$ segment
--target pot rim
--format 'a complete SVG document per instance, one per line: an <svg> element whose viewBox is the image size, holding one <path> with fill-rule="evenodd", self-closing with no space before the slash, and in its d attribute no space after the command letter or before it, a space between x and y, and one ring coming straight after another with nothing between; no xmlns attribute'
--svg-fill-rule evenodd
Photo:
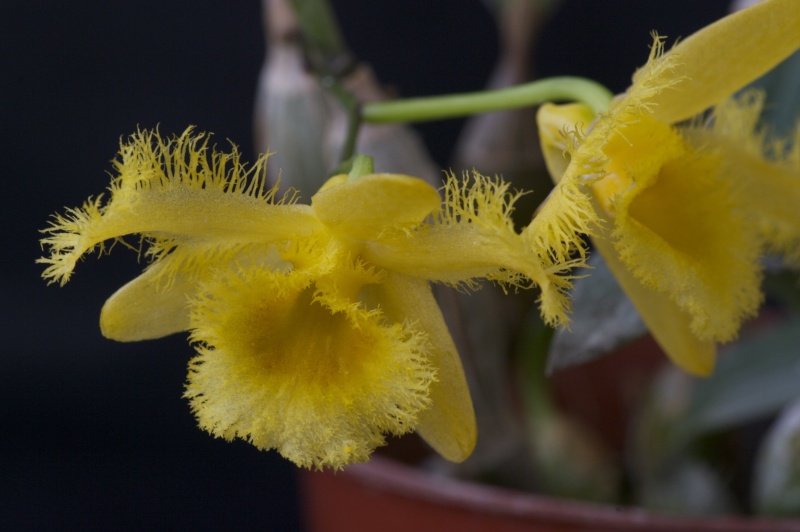
<svg viewBox="0 0 800 532"><path fill-rule="evenodd" d="M513 490L445 476L375 454L369 463L352 465L335 475L360 484L372 490L391 493L407 498L428 500L434 504L468 511L508 515L524 520L535 518L557 523L588 526L594 529L624 530L631 528L641 530L644 524L651 531L680 529L703 531L774 531L789 530L800 531L800 520L786 519L753 518L744 516L728 516L716 518L683 517L652 513L640 508L617 505L608 505L563 499Z"/></svg>

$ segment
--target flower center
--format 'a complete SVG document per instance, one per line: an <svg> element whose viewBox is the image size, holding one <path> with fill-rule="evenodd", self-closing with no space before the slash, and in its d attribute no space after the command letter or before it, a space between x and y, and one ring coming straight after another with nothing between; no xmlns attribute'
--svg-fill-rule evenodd
<svg viewBox="0 0 800 532"><path fill-rule="evenodd" d="M603 169L606 175L591 186L599 204L611 218L616 216L618 198L636 189L640 190L656 181L663 166L668 162L683 155L686 150L685 143L677 131L669 125L658 121L648 114L624 114L618 117L619 123L613 130L602 147L606 160Z"/></svg>

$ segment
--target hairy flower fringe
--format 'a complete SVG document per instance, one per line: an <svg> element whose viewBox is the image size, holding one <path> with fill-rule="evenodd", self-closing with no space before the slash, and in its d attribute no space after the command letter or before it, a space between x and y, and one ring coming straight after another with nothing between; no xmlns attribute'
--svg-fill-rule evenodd
<svg viewBox="0 0 800 532"><path fill-rule="evenodd" d="M516 231L512 217L516 202L527 192L510 190L510 184L497 177L484 176L473 170L471 177L465 174L461 180L451 173L445 183L443 208L437 223L446 225L451 224L466 223L475 225L494 235L511 249L517 247L521 254L530 255L530 251L520 239L520 235ZM486 278L505 285L528 289L531 280L537 283L542 280L527 277L518 271L504 270Z"/></svg>
<svg viewBox="0 0 800 532"><path fill-rule="evenodd" d="M49 227L41 231L47 235L41 240L42 245L49 248L49 257L40 258L37 262L48 265L42 276L51 283L56 282L62 285L68 281L77 261L84 255L97 247L102 254L106 240L120 240L123 235L139 233L152 242L153 248L146 253L155 259L166 256L174 246L173 240L156 232L160 228L152 213L147 212L148 201L167 201L168 193L176 194L178 199L191 200L193 193L203 195L221 194L240 197L256 203L280 205L292 205L296 200L296 193L290 192L276 199L278 186L266 188L266 164L268 156L263 156L249 169L240 163L239 151L234 146L231 153L208 153L209 137L203 134L193 135L193 129L189 128L181 135L164 142L157 132L139 131L130 138L128 144L121 143L120 156L113 164L119 175L111 181L109 201L103 202L103 196L88 200L81 208L67 209L66 214L54 216Z"/></svg>
<svg viewBox="0 0 800 532"><path fill-rule="evenodd" d="M525 228L522 234L529 246L534 249L546 250L542 257L546 264L546 269L556 268L560 270L577 258L582 261L586 258L587 248L582 235L591 235L599 223L590 198L579 182L564 180L557 185L540 207L531 223Z"/></svg>
<svg viewBox="0 0 800 532"><path fill-rule="evenodd" d="M278 187L268 187L266 180L266 165L269 154L262 156L249 169L240 162L240 154L236 146L231 144L231 153L213 151L209 154L210 135L203 133L194 134L194 127L190 126L181 134L165 141L157 131L140 130L130 138L129 142L120 144L120 157L113 162L119 176L113 180L111 186L113 202L116 194L128 189L155 189L186 188L215 190L231 194L242 194L270 203L294 203L296 195L294 191L278 201L274 202Z"/></svg>
<svg viewBox="0 0 800 532"><path fill-rule="evenodd" d="M767 251L781 255L789 263L800 264L800 218L797 214L796 206L800 200L800 121L796 127L794 133L787 138L777 138L760 122L765 100L764 92L757 90L749 90L717 105L709 117L694 122L682 131L688 138L708 150L718 152L728 165L726 171L733 190L739 197L743 207L760 233Z"/></svg>
<svg viewBox="0 0 800 532"><path fill-rule="evenodd" d="M515 204L524 193L510 191L510 185L499 178L490 178L473 171L471 178L459 179L451 174L445 184L443 209L435 223L444 224L470 223L484 229L498 240L498 245L507 248L506 253L521 264L535 262L536 268L504 269L485 278L510 286L528 288L532 282L541 288L540 304L545 321L552 325L564 325L568 323L569 302L568 293L573 278L569 273L573 268L585 265L586 246L581 236L595 221L594 213L586 195L574 184L566 184L557 188L528 227L520 235L516 232L511 216Z"/></svg>
<svg viewBox="0 0 800 532"><path fill-rule="evenodd" d="M437 223L445 225L461 223L471 223L494 230L499 227L505 227L509 232L514 232L514 226L511 216L515 204L524 193L519 191L515 192L509 192L510 185L498 177L492 178L484 176L473 170L471 177L465 173L463 180L458 178L452 173L449 174L444 186L444 198L443 207L438 217Z"/></svg>
<svg viewBox="0 0 800 532"><path fill-rule="evenodd" d="M569 321L570 302L569 295L574 277L568 273L575 268L585 268L588 251L584 237L592 234L600 223L588 195L582 189L582 185L574 180L562 179L540 207L531 223L523 231L522 236L526 246L530 249L539 251L540 260L551 284L542 287L540 302L543 316L549 325L567 325Z"/></svg>
<svg viewBox="0 0 800 532"><path fill-rule="evenodd" d="M465 173L462 179L452 173L448 174L442 191L444 197L440 211L416 230L421 231L443 227L472 226L478 228L487 240L495 242L498 248L511 249L518 244L518 235L515 230L512 215L515 204L524 193L519 191L510 192L510 184L497 177L493 178L485 176L473 170L472 174ZM529 283L521 273L498 267L494 273L488 273L482 277L488 280L512 286L527 287ZM477 290L481 284L473 278L461 278L456 281L441 279L442 282L460 290Z"/></svg>
<svg viewBox="0 0 800 532"><path fill-rule="evenodd" d="M654 33L648 62L633 75L633 83L625 94L617 97L607 113L601 113L599 119L595 121L591 136L595 138L607 139L621 133L625 125L637 122L640 116L653 113L654 107L652 101L661 91L673 89L682 82L683 78L674 75L673 71L679 66L681 60L679 54L672 52L665 54L665 38ZM578 144L569 144L567 148L574 161L569 178L579 179L582 184L588 185L605 177L604 167L609 161L604 151L605 144L598 142L587 142Z"/></svg>
<svg viewBox="0 0 800 532"><path fill-rule="evenodd" d="M207 283L192 307L192 341L198 343L198 356L192 361L186 394L201 427L224 439L244 438L260 449L275 449L300 467L340 469L350 463L367 461L375 448L385 444L385 434L401 435L414 429L418 413L430 406L429 390L437 375L427 358L431 347L426 335L407 324L385 324L380 310L370 311L316 285L312 276L304 272L278 273L252 269ZM353 266L352 275L364 274L367 282L372 275L364 269ZM310 319L299 323L293 319L299 312ZM309 352L296 353L298 340Z"/></svg>
<svg viewBox="0 0 800 532"><path fill-rule="evenodd" d="M91 228L101 223L103 210L102 201L102 195L95 198L89 198L81 208L67 208L65 214L54 214L48 227L40 231L47 235L39 241L43 248L49 248L49 256L40 258L35 262L48 265L41 276L50 284L58 283L62 286L68 281L77 262L83 254L97 246L100 255L105 251L104 241L93 242L86 236Z"/></svg>
<svg viewBox="0 0 800 532"><path fill-rule="evenodd" d="M665 55L665 45L666 37L660 36L655 32L652 33L653 42L651 46L648 61L633 74L633 82L628 91L625 112L635 113L640 112L652 113L653 107L652 101L661 91L673 89L686 79L675 75L674 72L681 62L680 55L674 51Z"/></svg>

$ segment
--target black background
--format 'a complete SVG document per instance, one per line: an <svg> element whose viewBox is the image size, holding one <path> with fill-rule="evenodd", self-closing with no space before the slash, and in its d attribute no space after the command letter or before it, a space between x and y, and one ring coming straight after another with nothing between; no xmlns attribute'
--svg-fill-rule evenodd
<svg viewBox="0 0 800 532"><path fill-rule="evenodd" d="M120 137L159 124L162 134L178 133L190 124L237 142L252 161L251 128L252 99L264 51L259 3L185 0L79 1L15 1L0 3L0 179L2 183L2 367L0 377L0 527L6 529L133 529L140 528L297 530L301 522L293 466L273 452L260 452L243 442L225 443L197 429L182 394L187 362L193 353L183 334L152 342L121 344L103 339L97 325L99 310L106 297L141 270L134 254L122 248L98 261L93 255L80 264L72 281L64 287L47 286L40 278L38 234L50 215L105 190ZM350 45L359 57L372 63L379 77L407 96L481 89L497 54L496 31L482 4L476 0L341 0L335 3ZM618 92L624 89L634 68L646 60L651 29L673 38L687 35L724 13L726 1L567 0L545 33L534 69L540 76L570 74L592 77ZM421 130L439 163L446 166L461 120L424 125Z"/></svg>

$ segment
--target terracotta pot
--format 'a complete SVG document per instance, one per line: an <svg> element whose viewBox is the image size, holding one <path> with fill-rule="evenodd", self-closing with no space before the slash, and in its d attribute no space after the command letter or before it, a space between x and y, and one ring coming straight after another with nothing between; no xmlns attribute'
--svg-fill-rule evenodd
<svg viewBox="0 0 800 532"><path fill-rule="evenodd" d="M519 531L628 531L645 530L649 532L684 530L697 531L800 531L800 521L785 521L741 518L697 519L652 515L640 509L589 504L529 494L438 476L381 456L375 456L369 464L358 464L338 473L302 471L300 479L307 527L310 532L369 531L487 531L496 532Z"/></svg>

